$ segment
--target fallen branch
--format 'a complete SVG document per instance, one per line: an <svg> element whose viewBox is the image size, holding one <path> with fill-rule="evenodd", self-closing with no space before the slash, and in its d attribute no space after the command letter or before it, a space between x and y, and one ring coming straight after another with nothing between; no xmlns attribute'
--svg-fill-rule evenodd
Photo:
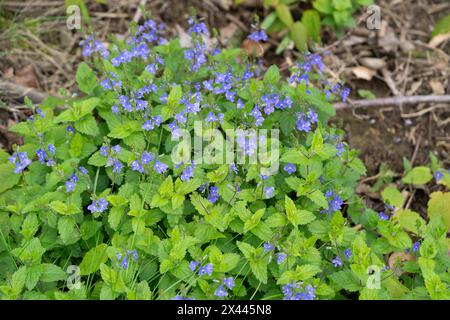
<svg viewBox="0 0 450 320"><path fill-rule="evenodd" d="M5 96L11 97L15 99L19 99L23 100L27 96L34 103L40 103L45 100L48 96L47 94L34 89L10 82L8 81L0 80L0 95Z"/></svg>
<svg viewBox="0 0 450 320"><path fill-rule="evenodd" d="M450 95L426 95L424 96L401 96L375 99L371 100L360 100L350 101L347 103L340 102L332 104L336 110L356 108L371 107L378 107L406 105L412 105L422 103L450 103Z"/></svg>

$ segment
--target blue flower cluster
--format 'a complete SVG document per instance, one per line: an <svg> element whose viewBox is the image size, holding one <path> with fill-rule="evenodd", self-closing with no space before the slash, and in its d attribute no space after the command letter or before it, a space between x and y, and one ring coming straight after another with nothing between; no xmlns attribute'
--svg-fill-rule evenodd
<svg viewBox="0 0 450 320"><path fill-rule="evenodd" d="M235 285L235 283L233 277L223 278L223 284L220 284L219 286L214 293L214 295L220 298L223 298L228 296L228 292L227 289L232 290Z"/></svg>
<svg viewBox="0 0 450 320"><path fill-rule="evenodd" d="M316 296L315 292L315 288L311 285L308 285L304 287L302 282L298 283L292 282L288 284L287 284L282 287L282 291L284 295L283 301L284 300L314 300Z"/></svg>
<svg viewBox="0 0 450 320"><path fill-rule="evenodd" d="M103 212L107 209L108 205L108 201L104 198L103 197L98 200L93 200L93 202L86 208L93 213L99 213Z"/></svg>
<svg viewBox="0 0 450 320"><path fill-rule="evenodd" d="M328 208L327 210L323 210L320 212L325 213L333 213L337 211L341 210L343 203L344 203L340 196L335 194L334 191L328 190L330 191L325 192L325 197L327 198L328 204Z"/></svg>
<svg viewBox="0 0 450 320"><path fill-rule="evenodd" d="M47 149L47 151L41 148L39 148L36 152L39 162L48 166L52 166L56 164L53 158L56 152L56 149L53 144L48 144Z"/></svg>
<svg viewBox="0 0 450 320"><path fill-rule="evenodd" d="M135 260L135 263L138 259L138 254L136 250L127 250L125 254L117 253L117 258L120 263L120 265L123 269L127 269L129 265L130 257L131 256L134 262Z"/></svg>
<svg viewBox="0 0 450 320"><path fill-rule="evenodd" d="M83 56L85 57L89 57L93 55L95 53L99 53L102 57L106 59L109 57L110 53L100 41L95 39L93 36L91 36L80 42L80 44L83 48L82 47Z"/></svg>
<svg viewBox="0 0 450 320"><path fill-rule="evenodd" d="M297 113L297 117L296 126L297 130L305 132L307 132L311 131L311 125L318 122L318 114L311 110L309 110L306 114L301 112Z"/></svg>
<svg viewBox="0 0 450 320"><path fill-rule="evenodd" d="M17 152L8 158L9 162L15 164L15 166L14 173L18 174L22 172L26 167L32 163L32 162L28 157L27 152Z"/></svg>
<svg viewBox="0 0 450 320"><path fill-rule="evenodd" d="M280 251L281 252L276 253L277 259L277 264L279 265L284 262L287 257L287 254L284 253ZM268 242L267 242L263 244L264 252L275 252L276 247Z"/></svg>
<svg viewBox="0 0 450 320"><path fill-rule="evenodd" d="M189 265L189 269L190 267L191 271L196 272L198 268L198 275L201 276L206 274L209 276L211 276L213 271L213 265L210 263L207 264L203 266L200 266L200 262L198 261L191 261Z"/></svg>

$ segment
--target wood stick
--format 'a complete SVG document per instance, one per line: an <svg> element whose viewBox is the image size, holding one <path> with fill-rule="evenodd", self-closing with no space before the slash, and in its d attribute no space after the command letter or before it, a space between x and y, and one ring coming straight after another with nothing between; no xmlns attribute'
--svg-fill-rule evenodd
<svg viewBox="0 0 450 320"><path fill-rule="evenodd" d="M353 108L374 107L396 106L403 105L412 105L422 103L446 103L450 104L450 95L425 95L421 96L398 96L394 97L382 98L370 100L361 100L349 101L348 103L340 102L334 103L333 106L336 110L349 109Z"/></svg>
<svg viewBox="0 0 450 320"><path fill-rule="evenodd" d="M19 99L23 100L27 96L34 103L40 103L45 100L48 96L47 94L34 89L13 83L8 81L0 80L0 95L13 97L15 99Z"/></svg>

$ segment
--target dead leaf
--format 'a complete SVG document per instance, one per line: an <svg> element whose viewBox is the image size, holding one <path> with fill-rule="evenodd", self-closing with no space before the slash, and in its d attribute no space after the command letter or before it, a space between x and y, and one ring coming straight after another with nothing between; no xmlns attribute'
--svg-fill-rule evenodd
<svg viewBox="0 0 450 320"><path fill-rule="evenodd" d="M231 23L226 26L221 28L220 27L219 33L220 31L220 41L223 45L227 45L230 39L232 39L238 29L238 27L235 23Z"/></svg>
<svg viewBox="0 0 450 320"><path fill-rule="evenodd" d="M381 28L378 34L379 34L378 41L378 46L387 52L394 52L398 49L400 42L397 36L392 28L388 26L387 22L383 21L381 25Z"/></svg>
<svg viewBox="0 0 450 320"><path fill-rule="evenodd" d="M386 62L382 59L370 57L366 57L360 59L361 64L366 67L373 70L379 70L385 67L386 66Z"/></svg>
<svg viewBox="0 0 450 320"><path fill-rule="evenodd" d="M389 256L388 263L388 264L391 270L398 276L402 275L404 273L402 269L404 265L404 262L408 261L412 261L416 258L409 253L407 252L395 252L397 253L393 253Z"/></svg>
<svg viewBox="0 0 450 320"><path fill-rule="evenodd" d="M450 40L450 32L445 34L440 34L432 38L428 45L433 48L437 48L439 45L448 40Z"/></svg>
<svg viewBox="0 0 450 320"><path fill-rule="evenodd" d="M407 91L407 95L414 95L421 86L423 81L422 80L418 80L418 81L412 83L411 88Z"/></svg>
<svg viewBox="0 0 450 320"><path fill-rule="evenodd" d="M357 66L359 67L355 67L352 69L352 73L359 79L363 79L369 81L371 80L376 73L375 71L363 66Z"/></svg>
<svg viewBox="0 0 450 320"><path fill-rule="evenodd" d="M214 3L216 3L224 10L228 12L233 4L233 0L214 0Z"/></svg>
<svg viewBox="0 0 450 320"><path fill-rule="evenodd" d="M9 68L5 74L6 77L10 78L13 83L20 85L27 87L39 89L39 83L37 77L35 73L34 68L31 64L28 64L14 73L12 69L13 68Z"/></svg>
<svg viewBox="0 0 450 320"><path fill-rule="evenodd" d="M244 40L241 46L241 47L248 55L253 56L260 57L264 55L264 49L262 45L258 42L256 42L250 39L245 39L247 40Z"/></svg>
<svg viewBox="0 0 450 320"><path fill-rule="evenodd" d="M444 86L442 82L436 79L431 79L429 82L430 87L431 87L434 94L441 95L445 94L445 90Z"/></svg>

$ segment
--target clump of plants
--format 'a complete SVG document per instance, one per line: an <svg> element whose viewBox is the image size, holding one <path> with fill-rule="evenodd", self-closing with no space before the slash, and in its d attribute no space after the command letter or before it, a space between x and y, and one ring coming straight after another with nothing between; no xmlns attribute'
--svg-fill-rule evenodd
<svg viewBox="0 0 450 320"><path fill-rule="evenodd" d="M352 28L356 26L354 15L359 9L373 4L373 0L316 0L312 1L308 0L264 0L263 4L265 8L271 11L262 21L261 26L270 33L278 33L283 35L281 40L276 50L276 53L281 53L288 47L290 43L294 43L296 48L301 52L305 51L309 47L311 43L317 43L321 42L321 32L324 26L330 27L339 36L343 36L345 28ZM296 20L296 11L303 3L310 3L312 8L306 10L302 10L300 19ZM246 0L235 0L239 5Z"/></svg>
<svg viewBox="0 0 450 320"><path fill-rule="evenodd" d="M92 35L81 44L88 63L79 64L76 78L80 93L60 99L50 98L37 107L28 101L35 115L10 129L24 137L25 143L10 153L0 150L0 298L5 299L332 299L448 298L448 265L446 227L441 217L436 216L427 221L409 217L407 225L393 216L386 219L366 208L354 190L359 177L366 172L364 165L342 139L342 131L327 125L327 120L335 114L330 102L334 97L347 98L349 90L338 85L314 81L324 68L320 56L308 53L293 69L289 79L282 79L276 66L265 68L241 49L209 48L203 39L210 34L203 22L189 19L191 43L184 49L178 39L165 39L162 35L163 26L152 20L131 27L131 37L124 40L112 39L107 48ZM400 275L389 268L388 256L406 251L420 260ZM267 37L261 29L248 36L254 41L264 41ZM234 152L230 158L220 151L230 140Z"/></svg>

